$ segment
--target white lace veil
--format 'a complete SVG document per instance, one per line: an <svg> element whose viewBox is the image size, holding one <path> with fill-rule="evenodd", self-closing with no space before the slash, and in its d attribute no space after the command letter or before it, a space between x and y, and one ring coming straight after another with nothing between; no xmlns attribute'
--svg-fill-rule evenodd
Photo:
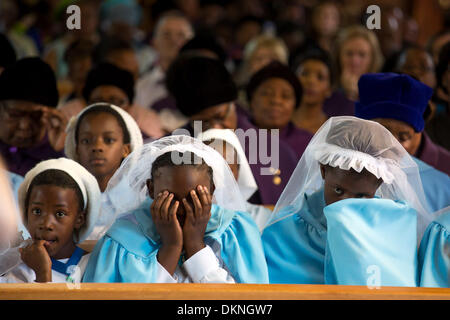
<svg viewBox="0 0 450 320"><path fill-rule="evenodd" d="M420 240L426 228L433 218L426 201L417 165L404 148L388 130L378 123L349 116L332 117L321 126L310 142L279 199L271 216L266 225L270 225L299 211L303 205L304 194L311 194L322 188L324 184L320 171L320 163L346 170L353 169L360 173L364 168L378 178L382 178L383 182L377 190L376 195L381 198L404 201L417 210L418 214L418 240Z"/></svg>
<svg viewBox="0 0 450 320"><path fill-rule="evenodd" d="M237 181L240 190L245 200L248 200L255 192L258 188L254 177L247 159L238 137L236 135L233 130L227 129L209 129L199 134L197 138L203 141L215 140L215 139L229 143L235 150L227 151L227 158L234 155L235 151L237 154L237 159L239 166L239 173ZM234 159L234 157L230 159Z"/></svg>
<svg viewBox="0 0 450 320"><path fill-rule="evenodd" d="M245 211L245 201L239 191L239 188L227 163L219 153L199 140L185 135L174 135L161 138L153 142L146 144L135 150L123 161L121 166L110 180L102 198L102 209L113 213L114 217L109 226L105 226L105 232L115 220L123 214L138 207L149 196L146 181L150 178L152 165L159 156L168 152L175 151L183 153L188 151L193 153L204 160L213 170L213 179L215 186L215 190L213 196L213 202L224 208L236 211ZM172 159L180 162L188 159Z"/></svg>
<svg viewBox="0 0 450 320"><path fill-rule="evenodd" d="M8 250L12 246L14 246L13 242L17 236L18 231L19 215L17 206L16 206L12 188L11 187L8 176L7 177L7 172L4 168L2 159L0 162L0 198L2 204L0 208L0 255Z"/></svg>

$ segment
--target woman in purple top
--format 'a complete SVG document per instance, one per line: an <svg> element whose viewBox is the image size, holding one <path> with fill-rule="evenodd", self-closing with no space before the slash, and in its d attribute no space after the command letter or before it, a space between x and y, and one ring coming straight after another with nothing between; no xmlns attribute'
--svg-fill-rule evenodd
<svg viewBox="0 0 450 320"><path fill-rule="evenodd" d="M167 74L167 80L168 90L174 98L178 108L189 120L185 126L174 132L174 134L184 134L195 136L201 132L211 128L230 129L235 130L245 151L253 174L259 188L248 201L254 204L261 204L274 205L277 201L297 164L297 157L288 144L280 137L276 141L266 130L262 130L246 118L244 113L239 111L235 103L237 96L237 89L229 73L220 60L196 56L180 56L171 66Z"/></svg>
<svg viewBox="0 0 450 320"><path fill-rule="evenodd" d="M295 74L285 65L276 61L273 61L252 76L247 87L247 98L249 102L250 110L250 117L249 121L258 128L271 130L275 129L279 129L280 140L288 144L297 156L297 160L300 159L312 136L308 131L296 127L291 120L294 112L301 102L302 92L302 88L300 83Z"/></svg>
<svg viewBox="0 0 450 320"><path fill-rule="evenodd" d="M38 58L24 58L4 70L0 77L0 151L5 161L9 171L23 176L40 161L63 156L63 152L65 136L66 119L56 107L58 102L58 93L54 74L50 66Z"/></svg>

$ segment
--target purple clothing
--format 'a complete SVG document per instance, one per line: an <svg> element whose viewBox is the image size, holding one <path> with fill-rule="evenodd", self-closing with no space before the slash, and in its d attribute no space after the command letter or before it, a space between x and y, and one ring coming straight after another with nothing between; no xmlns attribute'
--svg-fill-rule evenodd
<svg viewBox="0 0 450 320"><path fill-rule="evenodd" d="M151 107L151 109L155 110L156 112L160 112L164 109L174 110L178 110L176 106L176 102L174 98L171 96L167 96L165 97L160 99L155 102Z"/></svg>
<svg viewBox="0 0 450 320"><path fill-rule="evenodd" d="M297 160L301 160L300 159L303 153L313 136L312 134L305 130L296 127L291 121L287 126L280 130L280 139L288 144L297 156Z"/></svg>
<svg viewBox="0 0 450 320"><path fill-rule="evenodd" d="M280 137L279 144L279 153L278 166L279 171L275 170L271 170L273 173L269 175L264 175L261 173L261 169L271 167L271 161L267 164L262 163L261 152L262 156L269 155L271 156L271 137L269 133L267 136L267 152L263 152L259 149L261 136L256 133L257 141L257 154L256 163L252 163L251 151L255 146L251 146L247 139L246 143L242 146L245 152L251 169L257 184L259 197L252 197L253 201L249 201L256 204L271 205L275 205L291 176L298 162L297 157L292 148ZM253 129L259 132L257 127L252 124L246 117L238 117L238 128L244 130Z"/></svg>
<svg viewBox="0 0 450 320"><path fill-rule="evenodd" d="M270 158L271 154L271 136L267 133L267 152L259 151L260 139L258 128L251 123L246 117L238 116L237 128L245 131L249 129L255 129L257 141L250 146L248 137L243 145L246 156L259 189L255 193L248 201L254 204L275 205L290 178L291 175L297 164L297 156L289 145L280 139L278 145L279 146L278 171L274 169L270 175L265 175L261 174L261 169L265 168L270 169L272 162L262 161L265 157ZM187 130L191 136L194 136L194 130L190 123L179 129ZM251 155L257 160L253 163Z"/></svg>
<svg viewBox="0 0 450 320"><path fill-rule="evenodd" d="M354 116L354 102L348 99L345 95L341 90L335 90L329 98L325 100L323 106L323 110L328 117L341 116Z"/></svg>
<svg viewBox="0 0 450 320"><path fill-rule="evenodd" d="M28 148L19 148L12 146L6 144L0 141L0 151L3 158L6 164L8 170L17 174L23 176L38 163L44 160L52 159L57 158L64 157L63 151L57 152L53 149L48 140L46 135L43 140L35 146Z"/></svg>
<svg viewBox="0 0 450 320"><path fill-rule="evenodd" d="M422 139L421 144L417 153L415 156L424 162L428 164L438 170L450 175L450 152L442 147L432 142L432 141L424 131L422 133Z"/></svg>

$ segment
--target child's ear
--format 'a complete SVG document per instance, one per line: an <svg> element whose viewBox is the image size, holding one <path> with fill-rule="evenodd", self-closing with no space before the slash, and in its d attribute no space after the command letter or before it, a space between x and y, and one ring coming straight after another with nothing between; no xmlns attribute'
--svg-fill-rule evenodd
<svg viewBox="0 0 450 320"><path fill-rule="evenodd" d="M131 153L131 146L128 142L128 144L124 144L123 147L122 152L123 150L122 157L125 158Z"/></svg>
<svg viewBox="0 0 450 320"><path fill-rule="evenodd" d="M80 211L76 219L74 228L77 230L78 230L85 224L86 220L86 212L84 211Z"/></svg>
<svg viewBox="0 0 450 320"><path fill-rule="evenodd" d="M146 182L147 187L148 189L149 195L152 199L156 199L154 197L154 185L152 179L147 179Z"/></svg>

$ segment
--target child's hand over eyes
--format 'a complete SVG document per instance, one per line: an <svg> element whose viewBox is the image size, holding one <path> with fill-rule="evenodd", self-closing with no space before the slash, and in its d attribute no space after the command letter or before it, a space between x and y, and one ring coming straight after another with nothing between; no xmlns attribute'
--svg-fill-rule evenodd
<svg viewBox="0 0 450 320"><path fill-rule="evenodd" d="M155 226L161 238L162 245L158 253L158 261L170 274L174 274L183 246L183 234L182 229L178 221L176 213L179 205L179 201L172 202L174 195L165 190L164 192L159 194L152 203L150 209L152 218L155 224Z"/></svg>
<svg viewBox="0 0 450 320"><path fill-rule="evenodd" d="M191 190L191 195L194 206L193 209L186 199L183 199L183 204L186 211L186 217L183 228L183 242L186 255L185 258L188 259L197 252L205 247L204 240L204 236L208 222L211 216L212 197L208 190L205 186L198 186L197 190Z"/></svg>
<svg viewBox="0 0 450 320"><path fill-rule="evenodd" d="M44 246L45 240L36 240L29 246L24 248L20 248L21 258L26 265L32 269L33 269L36 275L36 282L52 282L52 277L51 270L52 264L51 259L45 247Z"/></svg>

